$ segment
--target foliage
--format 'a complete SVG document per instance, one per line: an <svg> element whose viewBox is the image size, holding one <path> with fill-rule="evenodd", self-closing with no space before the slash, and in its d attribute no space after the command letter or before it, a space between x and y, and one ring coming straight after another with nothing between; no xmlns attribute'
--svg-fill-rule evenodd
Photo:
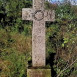
<svg viewBox="0 0 77 77"><path fill-rule="evenodd" d="M51 54L56 53L55 57L54 58L54 65L53 67L57 74L57 76L60 72L60 71L64 70L64 69L72 64L77 57L77 20L76 22L77 18L77 15L76 10L77 6L73 6L69 4L62 4L64 5L59 5L56 9L56 21L54 23L50 23L47 27L47 53L50 53L48 54L53 53ZM73 72L77 70L77 66L74 66L75 62L73 65L66 70L61 73L59 77L71 77L69 76L74 77L76 77L77 75L77 73L75 73ZM48 56L49 58L49 55Z"/></svg>
<svg viewBox="0 0 77 77"><path fill-rule="evenodd" d="M31 42L32 34L32 22L26 21L22 21L21 16L22 8L27 8L32 7L32 0L0 0L0 77L26 77L26 70L28 66L28 62L31 61L31 52L32 44L31 46L32 40ZM74 62L74 61L77 57L77 22L77 6L72 6L70 3L68 4L59 5L55 4L51 4L47 2L44 4L46 5L46 9L55 9L56 15L56 21L54 22L47 22L46 25L46 47L47 59L49 59L50 60L48 64L50 64L46 66L49 67L53 67L55 72L58 74L66 67L71 65L70 64ZM66 70L61 73L60 77L76 77L77 75L77 63L76 61L73 65ZM52 58L51 53L53 56L54 52L56 54L52 62L51 59Z"/></svg>

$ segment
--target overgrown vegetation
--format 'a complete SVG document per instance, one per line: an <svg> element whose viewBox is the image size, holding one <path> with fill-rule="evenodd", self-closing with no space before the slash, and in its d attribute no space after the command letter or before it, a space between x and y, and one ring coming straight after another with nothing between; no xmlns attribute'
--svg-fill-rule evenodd
<svg viewBox="0 0 77 77"><path fill-rule="evenodd" d="M32 22L26 21L22 21L21 16L22 8L27 8L32 7L32 0L0 0L0 77L26 77L26 70L28 67L28 61L31 61L31 56L32 44L31 46L32 40L31 42L32 34ZM46 25L46 43L47 61L48 59L51 60L47 63L47 67L48 67L52 68L52 62L51 58L52 58L51 54L56 54L54 55L53 68L56 73L57 75L54 76L59 77L76 77L77 75L77 61L76 63L77 55L77 6L73 6L69 4L57 5L56 3L55 5L49 4L47 1L46 5L46 9L54 9L51 7L55 7L56 17L56 18L55 22L47 22Z"/></svg>

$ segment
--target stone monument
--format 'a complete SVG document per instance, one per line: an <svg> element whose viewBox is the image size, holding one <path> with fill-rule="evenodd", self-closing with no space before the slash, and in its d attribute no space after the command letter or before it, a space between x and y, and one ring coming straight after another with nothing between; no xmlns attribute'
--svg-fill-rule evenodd
<svg viewBox="0 0 77 77"><path fill-rule="evenodd" d="M45 48L45 21L55 21L55 14L54 10L45 10L44 7L44 0L33 0L33 8L23 8L22 11L22 19L25 20L29 20L33 21L32 37L32 67L39 67L37 68L41 67L41 69L27 69L27 76L30 77L52 77L47 75L49 74L47 73L51 74L50 71L52 70L48 69L42 69L42 67L45 67L46 63L46 55L45 51L46 53Z"/></svg>

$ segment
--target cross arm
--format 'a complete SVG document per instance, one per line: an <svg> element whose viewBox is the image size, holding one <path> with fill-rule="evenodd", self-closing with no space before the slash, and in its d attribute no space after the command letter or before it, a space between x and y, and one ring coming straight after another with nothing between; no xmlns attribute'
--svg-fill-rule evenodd
<svg viewBox="0 0 77 77"><path fill-rule="evenodd" d="M47 21L55 21L55 11L53 10L45 10L44 15L44 20Z"/></svg>
<svg viewBox="0 0 77 77"><path fill-rule="evenodd" d="M33 12L33 9L31 8L23 8L22 11L22 20L33 20L32 16Z"/></svg>

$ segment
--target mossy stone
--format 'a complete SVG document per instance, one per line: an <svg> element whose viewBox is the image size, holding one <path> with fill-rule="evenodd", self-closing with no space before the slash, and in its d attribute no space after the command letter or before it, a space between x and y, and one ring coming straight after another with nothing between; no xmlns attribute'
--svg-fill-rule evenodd
<svg viewBox="0 0 77 77"><path fill-rule="evenodd" d="M51 69L27 69L27 77L51 77Z"/></svg>

